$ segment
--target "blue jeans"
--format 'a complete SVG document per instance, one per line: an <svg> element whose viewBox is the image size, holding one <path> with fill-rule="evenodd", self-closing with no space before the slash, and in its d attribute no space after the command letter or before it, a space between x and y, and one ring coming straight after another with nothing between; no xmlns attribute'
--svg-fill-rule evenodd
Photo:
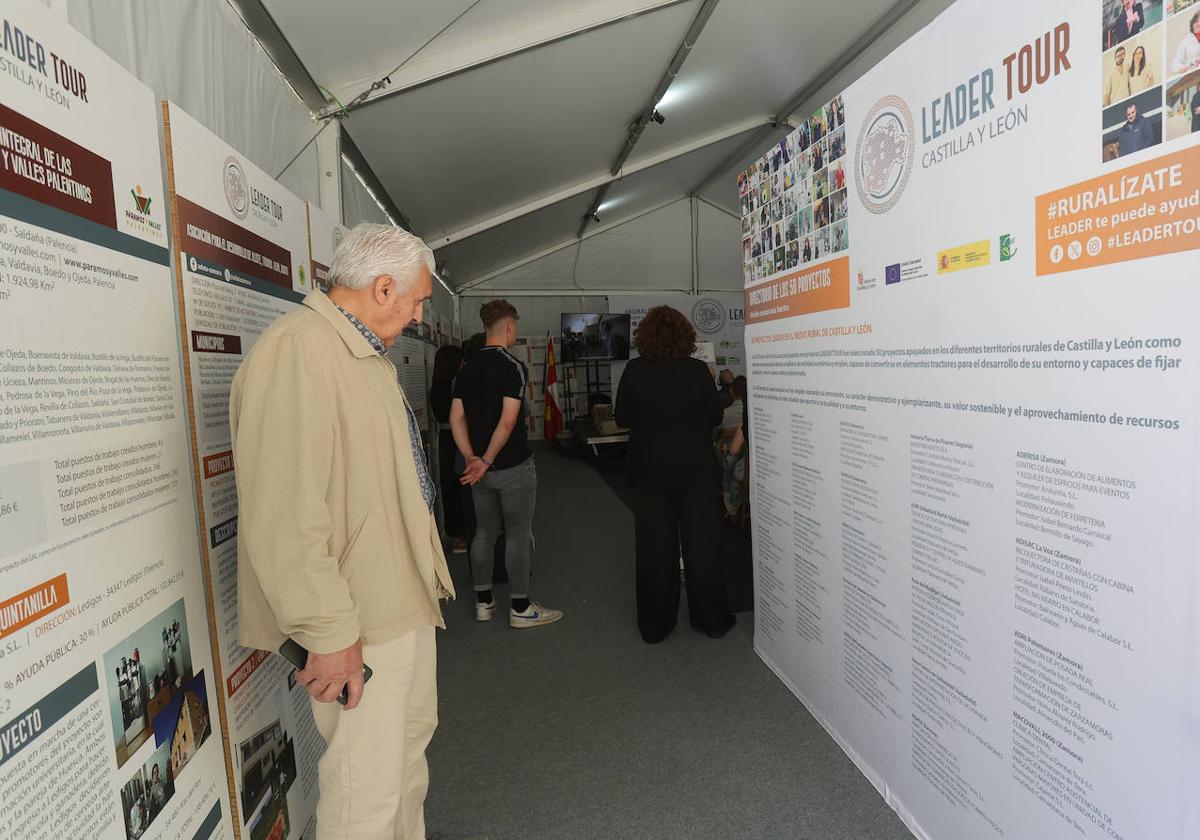
<svg viewBox="0 0 1200 840"><path fill-rule="evenodd" d="M505 535L505 559L510 585L510 598L528 598L531 565L532 523L536 499L537 477L534 459L530 458L517 466L502 470L489 470L472 488L477 524L470 550L475 592L491 590L494 547L502 530Z"/></svg>

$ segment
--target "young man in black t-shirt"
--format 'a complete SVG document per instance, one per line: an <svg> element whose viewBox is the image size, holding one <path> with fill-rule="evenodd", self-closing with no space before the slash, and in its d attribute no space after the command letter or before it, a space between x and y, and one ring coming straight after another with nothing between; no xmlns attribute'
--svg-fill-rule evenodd
<svg viewBox="0 0 1200 840"><path fill-rule="evenodd" d="M487 332L486 346L476 353L457 377L450 421L455 443L467 464L461 482L472 487L477 525L470 552L476 597L476 621L487 621L493 616L495 605L491 588L493 549L502 529L505 535L505 558L510 584L510 627L527 629L561 620L563 613L531 601L529 591L532 539L532 521L536 498L537 479L534 460L527 440L525 389L528 375L525 366L507 351L517 339L517 310L505 300L493 300L481 306L480 315Z"/></svg>

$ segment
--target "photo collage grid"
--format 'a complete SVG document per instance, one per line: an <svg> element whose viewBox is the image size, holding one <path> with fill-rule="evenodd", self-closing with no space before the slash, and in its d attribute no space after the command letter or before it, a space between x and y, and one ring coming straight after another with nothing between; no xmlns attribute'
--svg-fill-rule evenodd
<svg viewBox="0 0 1200 840"><path fill-rule="evenodd" d="M747 170L738 175L738 184L742 211L743 265L746 285L849 249L845 111L840 95L814 113Z"/></svg>
<svg viewBox="0 0 1200 840"><path fill-rule="evenodd" d="M1107 162L1200 131L1200 0L1103 0L1101 96L1102 116L1102 161Z"/></svg>

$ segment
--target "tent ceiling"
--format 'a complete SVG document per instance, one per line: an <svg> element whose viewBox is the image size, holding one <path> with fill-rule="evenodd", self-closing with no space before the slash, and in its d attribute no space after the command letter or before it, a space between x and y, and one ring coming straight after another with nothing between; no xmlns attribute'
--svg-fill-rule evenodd
<svg viewBox="0 0 1200 840"><path fill-rule="evenodd" d="M387 73L391 84L345 119L343 124L396 204L449 267L452 285L465 285L575 237L622 146L630 124L643 110L702 5L702 0L361 0L348 5L314 0L260 0L312 76L345 103ZM769 119L890 10L918 5L944 6L948 0L725 0L720 1L659 108L668 122L648 126L600 209L601 227L695 192L730 210L736 208L735 175L783 131L769 129ZM416 51L417 56L398 72L393 69Z"/></svg>

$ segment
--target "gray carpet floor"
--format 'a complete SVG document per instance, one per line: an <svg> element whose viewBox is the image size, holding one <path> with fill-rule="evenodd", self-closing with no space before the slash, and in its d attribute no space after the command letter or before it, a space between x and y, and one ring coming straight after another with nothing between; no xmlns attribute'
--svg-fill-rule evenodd
<svg viewBox="0 0 1200 840"><path fill-rule="evenodd" d="M447 608L447 631L439 634L440 726L429 751L432 782L426 810L429 831L449 840L485 833L492 840L547 837L551 840L664 840L744 838L826 840L908 840L912 836L846 756L752 650L753 613L741 613L736 627L723 639L711 640L689 628L683 604L676 632L661 645L643 645L635 625L632 515L606 483L581 458L546 449L537 451L539 476L534 597L567 613L560 623L518 632L507 627L507 591L500 585L496 617L488 624L476 623L465 556L450 558L460 598Z"/></svg>

